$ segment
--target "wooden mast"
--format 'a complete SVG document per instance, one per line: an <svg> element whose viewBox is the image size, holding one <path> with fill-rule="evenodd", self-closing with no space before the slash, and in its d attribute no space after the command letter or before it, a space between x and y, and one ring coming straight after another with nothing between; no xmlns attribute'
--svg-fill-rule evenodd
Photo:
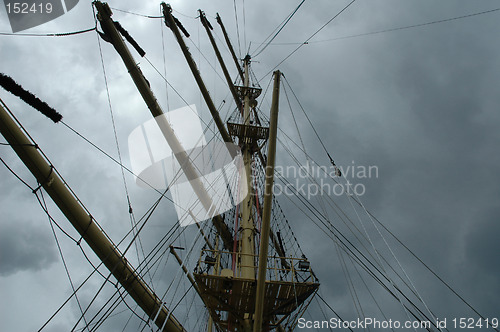
<svg viewBox="0 0 500 332"><path fill-rule="evenodd" d="M270 129L268 142L267 165L265 169L264 201L263 206L261 232L259 253L257 285L253 332L259 332L262 330L264 303L264 296L266 276L267 267L268 251L270 232L270 225L272 204L274 176L274 172L276 149L279 97L280 81L281 73L277 70L274 74L274 83L272 101L270 113Z"/></svg>

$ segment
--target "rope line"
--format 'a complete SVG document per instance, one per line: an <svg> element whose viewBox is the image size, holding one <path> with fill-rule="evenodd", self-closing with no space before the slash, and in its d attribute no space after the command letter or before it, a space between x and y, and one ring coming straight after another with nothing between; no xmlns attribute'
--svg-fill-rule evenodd
<svg viewBox="0 0 500 332"><path fill-rule="evenodd" d="M480 12L444 19L427 22L405 26L398 27L380 30L362 33L321 40L302 42L291 42L271 43L271 45L299 45L304 44L308 45L317 43L321 43L354 38L367 36L409 29L421 27L436 24L444 23L452 21L476 16L495 12L500 11L500 8L493 9ZM259 43L259 45L263 45L265 43Z"/></svg>
<svg viewBox="0 0 500 332"><path fill-rule="evenodd" d="M475 13L460 16L451 18L433 21L417 24L387 29L370 32L353 35L351 35L329 39L308 42L309 44L314 43L318 43L334 41L338 40L347 39L372 35L390 32L415 28L436 24L448 22L461 19L468 18L476 16L495 12L500 11L500 8L493 9ZM296 42L292 44L297 44Z"/></svg>
<svg viewBox="0 0 500 332"><path fill-rule="evenodd" d="M322 26L295 49L282 60L267 73L262 77L259 81L271 73L279 66L289 58L300 49L300 48L308 43L310 39L311 39L315 36L329 24L351 6L356 0L352 0L352 1L330 19Z"/></svg>
<svg viewBox="0 0 500 332"><path fill-rule="evenodd" d="M239 57L242 58L241 49L240 35L239 28L238 17L236 4L236 0L233 0L233 4L235 17L237 34L238 44L238 49Z"/></svg>
<svg viewBox="0 0 500 332"><path fill-rule="evenodd" d="M311 213L317 217L319 221L320 221L328 228L329 228L325 222L320 218L319 217L320 216L326 221L330 224L330 226L338 232L340 231L336 229L336 227L331 224L326 217L319 212L300 192L295 189L297 191L297 195L302 198L300 199L305 206L306 204L306 206ZM408 299L408 297L398 288L400 287L395 287L395 289L399 292L398 295L397 295L389 290L383 283L380 284L390 293L396 298L398 298L400 292L405 298L405 299L409 301L419 312L421 315L425 316L419 308L414 305L412 301ZM383 277L387 280L391 282L392 286L394 284L391 279L387 278L387 273L382 274L379 269L375 267L371 261L367 261L380 273L381 273ZM349 244L360 254L366 259L366 257L359 251L357 247L354 247L352 243L348 240L346 239ZM291 154L291 151L287 150L286 146L284 145L287 151L292 157L293 159L293 154ZM314 214L316 213L310 208L312 208L320 215L318 216ZM403 307L406 312L407 308L404 304ZM374 278L378 279L373 273L371 273ZM375 258L368 252L368 253L375 261ZM411 314L415 317L417 317L412 311ZM395 272L391 265L389 264L388 264L394 272ZM284 184L288 185L292 185L289 182ZM385 270L382 265L381 267L384 271L385 273ZM346 238L341 234L343 233L339 233L342 237ZM405 282L405 285L411 289ZM280 178L281 181L285 180L282 178ZM295 145L298 146L297 143L294 142ZM336 238L337 236L338 235L333 234ZM294 159L295 160L298 164L298 160ZM283 144L281 140L278 141ZM319 226L316 222L315 225ZM383 260L387 263L385 259ZM381 282L379 279L379 284ZM363 247L365 246L362 243ZM398 300L401 302L401 299ZM323 230L322 228L323 232L326 232ZM399 276L397 273L395 274ZM308 218L310 218L309 215ZM368 269L367 272L369 272Z"/></svg>
<svg viewBox="0 0 500 332"><path fill-rule="evenodd" d="M261 45L264 45L261 49L257 48L255 52L257 52L256 54L252 56L254 58L261 54L272 42L283 29L299 9L305 1L306 0L302 0L300 4L282 21L264 41ZM272 33L277 30L277 32L271 37ZM269 40L266 44L266 42L269 38Z"/></svg>
<svg viewBox="0 0 500 332"><path fill-rule="evenodd" d="M105 281L104 281L103 285L109 282L109 278L112 276L111 272L106 278L102 273L97 270L102 265L102 261L97 267L92 263L79 243L80 243L81 239L78 241L73 238L66 233L58 224L52 217L47 210L43 209L43 206L37 194L36 196L37 198L42 207L42 208L47 214L50 220L59 228L69 237L76 243L78 244L81 251L86 259L94 269L89 276L90 277L93 273L98 272ZM73 293L44 325L40 329L39 331L43 329L50 321L62 308L77 292L83 285L88 279L86 279ZM151 214L145 219L143 224L137 233L132 241L126 249L122 255L124 256L134 241L140 231L141 231L151 215ZM131 229L123 238L118 245L124 241L132 231ZM164 196L163 194L157 201L155 204L155 207ZM89 303L89 307L83 312L85 313L89 309L90 305ZM99 291L96 295L96 298L99 293ZM150 209L152 214L153 210ZM144 219L144 215L141 219ZM78 323L74 326L76 327ZM92 319L89 323L93 320Z"/></svg>
<svg viewBox="0 0 500 332"><path fill-rule="evenodd" d="M34 33L14 33L0 32L0 35L7 36L11 36L32 37L58 37L71 36L75 35L82 34L96 30L96 27L86 29L70 32L52 33L42 33L38 34Z"/></svg>
<svg viewBox="0 0 500 332"><path fill-rule="evenodd" d="M352 291L351 293L351 295L353 298L354 301L354 293L355 293L354 286L352 283L350 276L346 275L346 279L347 279L350 286L349 289L351 291L351 287L354 292L353 294ZM384 272L384 275L387 276L389 276L388 275L384 268L380 259L380 256L378 256L378 252L376 251L378 257L377 257L380 263L380 266ZM299 166L299 161L295 158L289 149L285 147L285 149L294 160ZM401 303L402 305L401 298L398 296L400 295L397 292L392 294L397 294L397 297ZM393 286L394 288L395 286L394 282L390 279L386 277L391 283ZM361 306L359 300L354 302L356 306L356 304L357 302L360 307L361 310ZM285 136L291 141L294 141L288 136L285 132ZM370 255L371 256L371 255L363 244L363 243L360 242L361 244ZM327 218L326 215L322 215L320 214L326 220L328 220L328 216ZM372 240L368 238L367 240L371 243L373 248L373 243L370 241ZM304 149L304 153L306 154L306 158L308 157L307 153L305 153L305 149L303 147L302 149ZM310 177L313 182L317 182L313 179L315 178ZM358 217L358 219L360 219L359 214L358 216L357 211L355 211ZM388 264L394 272L395 272L391 265L389 264ZM345 267L343 266L343 269L345 272L347 267ZM365 238L366 240L366 236L370 236L366 233L366 229L365 232L366 235ZM403 304L403 307L406 311L406 308ZM334 243L337 244L339 244L335 241L334 239ZM294 142L295 145L298 146L297 143ZM372 257L374 260L375 258L372 255ZM384 262L385 260L387 264L387 262L384 257ZM364 229L364 225L362 223L362 225ZM404 284L409 287L406 283ZM280 143L284 144L282 143L280 139ZM350 227L346 224L346 226ZM399 276L397 273L395 274ZM414 294L417 295L418 298L418 294ZM410 319L409 315L408 318ZM301 149L300 147L298 148ZM330 228L329 230L331 231ZM432 312L431 315L432 317ZM319 213L319 211L317 212ZM329 228L328 226L327 228ZM293 115L293 112L292 113ZM361 223L361 220L360 221ZM352 224L352 221L351 222ZM352 230L351 231L352 233ZM333 241L333 238L332 239ZM359 239L358 240L359 242ZM357 299L357 296L356 297ZM356 308L357 310L357 307ZM407 313L408 315L408 312Z"/></svg>
<svg viewBox="0 0 500 332"><path fill-rule="evenodd" d="M359 200L359 198L351 197L354 202L364 209L371 219L372 218L386 231L406 250L430 272L445 286L477 315L483 319L485 318L466 300L444 280L421 259L379 220L371 212L367 210ZM302 105L298 99L298 98L285 76L283 75L285 82L290 89L310 125L323 148L328 155L328 151L324 143ZM473 16L492 12L500 10L500 8L482 12L463 16L451 19L436 21L439 22L450 21L450 20ZM297 148L302 149L295 141L288 138ZM327 176L331 177L328 172L324 172ZM288 137L287 133L283 131L281 132ZM431 311L427 308L426 308L432 316L433 315ZM407 285L410 289L413 287ZM498 329L493 329L498 332ZM304 149L303 152L307 154ZM420 298L416 293L415 295ZM424 303L426 307L428 306ZM321 168L322 171L325 171Z"/></svg>
<svg viewBox="0 0 500 332"><path fill-rule="evenodd" d="M344 321L334 309L329 305L319 293L317 293L318 298L335 314L340 320L340 321ZM353 328L348 327L350 331L355 332L351 329Z"/></svg>
<svg viewBox="0 0 500 332"><path fill-rule="evenodd" d="M147 15L133 12L116 8L112 7L109 7L112 9L116 11L125 13L142 17L156 19L160 18L159 19L163 18L163 16L159 16Z"/></svg>
<svg viewBox="0 0 500 332"><path fill-rule="evenodd" d="M27 187L33 192L34 192L34 189L24 180L3 160L0 156L0 160L2 163L7 169L9 171L22 183Z"/></svg>
<svg viewBox="0 0 500 332"><path fill-rule="evenodd" d="M61 248L52 220L53 220L50 216L48 212L48 208L42 190L40 194L43 203L43 207L46 212L47 210L47 214L50 226L57 246L58 250L60 256L67 276L72 290L75 294L75 299L76 301L81 314L83 317L85 324L87 324L87 320L84 315L83 309L80 301L75 291L75 287L72 279Z"/></svg>

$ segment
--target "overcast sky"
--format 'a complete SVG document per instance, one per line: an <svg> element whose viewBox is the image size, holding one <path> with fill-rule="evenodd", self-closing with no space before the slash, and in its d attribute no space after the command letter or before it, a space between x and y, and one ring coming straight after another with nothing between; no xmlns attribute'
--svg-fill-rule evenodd
<svg viewBox="0 0 500 332"><path fill-rule="evenodd" d="M452 18L499 8L498 1L432 0L358 0L280 66L337 165L377 166L378 178L349 180L365 185L366 191L360 198L365 207L484 316L500 318L500 174L500 111L500 78L499 11L426 26L362 36L357 35ZM5 331L37 331L72 292L49 223L33 194L2 165L0 169L0 330ZM63 114L64 121L113 156L117 154L96 32L68 37L28 37L0 35L0 69ZM2 89L0 95L84 203L116 243L131 228L120 168L61 124L56 125ZM204 10L214 26L220 48L233 77L237 76L214 17L219 12L240 57L253 52L300 1L236 1L237 23L233 2L171 1L175 14L191 34L189 46L217 106L229 98L224 82L213 72L212 65L222 75L204 31L196 17L198 7ZM133 52L162 106L168 111L185 106L184 100L197 106L204 120L211 118L170 30L162 26L162 21L114 11L114 19L120 21L146 52L147 57L181 95L182 100L149 64ZM333 242L284 197L279 199L302 247L321 281L321 296L346 320L358 317ZM330 1L306 1L273 43L254 59L251 67L265 90L275 66L351 1ZM113 113L124 164L130 166L126 140L133 129L151 117L119 57L111 45L100 40ZM399 261L430 309L438 318L478 317L389 236L383 233ZM81 1L72 11L53 21L20 33L68 32L94 27L92 8L88 1ZM145 248L152 248L177 220L172 202L164 201L142 238ZM92 269L76 245L57 230L72 279L78 286ZM313 159L328 167L328 157L298 107L294 111L306 149ZM354 210L345 197L333 197L358 225L357 211L378 250L394 263L387 248L362 209ZM134 210L141 216L159 195L134 185L133 175L125 174ZM73 300L45 330L69 331L81 314ZM153 16L160 15L158 2L110 1L111 7ZM370 281L370 289L384 307L387 318L405 320L404 310ZM0 146L0 157L33 187L36 183L9 146ZM282 92L279 126L299 145L300 140ZM381 316L358 277L357 284L360 299L366 300L365 316ZM96 276L78 295L86 306L103 281ZM105 331L121 331L129 316L129 311L102 327ZM76 237L66 219L50 201L48 207L59 225ZM11 32L4 6L0 10L0 32ZM293 163L282 146L278 146L278 165ZM301 163L306 161L303 153L280 132L280 138L293 148ZM324 319L315 301L306 319ZM168 284L177 272L177 265L173 267L157 285ZM261 105L262 112L269 112L270 94ZM343 229L340 220L330 211L331 222ZM104 303L114 290L111 285L99 303ZM225 118L232 110L228 102L221 115ZM180 319L193 328L194 324L181 314ZM187 237L178 244L188 246L191 240ZM138 260L132 253L128 259L134 264ZM324 308L327 318L335 315ZM357 273L348 262L352 276Z"/></svg>

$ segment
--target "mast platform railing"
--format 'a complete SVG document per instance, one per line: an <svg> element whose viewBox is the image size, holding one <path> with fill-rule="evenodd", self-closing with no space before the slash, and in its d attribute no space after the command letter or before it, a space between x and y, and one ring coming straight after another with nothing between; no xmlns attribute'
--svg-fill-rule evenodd
<svg viewBox="0 0 500 332"><path fill-rule="evenodd" d="M214 274L214 271L217 270L216 275L235 278L240 278L240 269L247 267L253 267L258 274L258 254L244 254L240 252L234 252L219 250L203 249L194 272L200 274ZM319 282L310 266L310 262L306 258L270 256L267 259L266 280L271 281L298 283L317 283ZM241 264L243 256L252 256L254 264L250 266ZM238 268L232 268L235 261ZM284 266L283 262L286 262L288 266Z"/></svg>

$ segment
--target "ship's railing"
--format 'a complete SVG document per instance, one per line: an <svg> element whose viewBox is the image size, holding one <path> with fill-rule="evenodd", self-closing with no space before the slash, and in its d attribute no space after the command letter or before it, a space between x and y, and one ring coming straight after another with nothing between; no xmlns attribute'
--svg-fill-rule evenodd
<svg viewBox="0 0 500 332"><path fill-rule="evenodd" d="M200 274L205 273L226 276L231 276L236 278L241 277L241 270L247 268L253 268L256 276L258 271L258 254L245 254L238 252L234 252L218 250L202 249L199 260L194 272ZM310 262L305 258L270 256L267 259L266 280L274 281L297 282L309 282L316 283L318 281L310 265ZM241 265L243 256L252 256L253 265Z"/></svg>

